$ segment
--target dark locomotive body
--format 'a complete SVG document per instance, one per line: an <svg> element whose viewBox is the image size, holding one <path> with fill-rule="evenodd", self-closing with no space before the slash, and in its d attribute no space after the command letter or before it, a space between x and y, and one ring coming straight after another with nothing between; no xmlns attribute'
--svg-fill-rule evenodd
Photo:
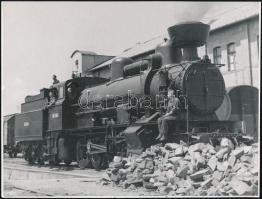
<svg viewBox="0 0 262 199"><path fill-rule="evenodd" d="M42 89L39 95L26 98L26 102L22 106L22 113L15 115L15 140L23 146L26 159L30 162L42 162L47 158L51 164L63 161L68 164L75 160L82 164L84 159L87 166L90 160L94 168L102 168L116 153L141 153L144 148L156 143L155 138L158 134L157 119L166 102L167 89L172 88L181 101L181 110L176 120L170 122L170 130L167 141L174 142L181 140L192 141L193 136L205 140L210 138L209 134L233 136L242 134L242 128L238 121L224 121L218 118L215 111L221 106L226 93L224 81L217 65L211 63L207 56L201 60L197 54L197 47L204 45L208 36L209 26L198 22L192 22L172 26L168 30L171 39L156 47L155 53L142 60L135 62L128 58L116 58L111 65L111 80L97 77L79 77L52 86L48 89ZM50 100L47 93L54 89L57 94L57 102L47 110L43 105Z"/></svg>

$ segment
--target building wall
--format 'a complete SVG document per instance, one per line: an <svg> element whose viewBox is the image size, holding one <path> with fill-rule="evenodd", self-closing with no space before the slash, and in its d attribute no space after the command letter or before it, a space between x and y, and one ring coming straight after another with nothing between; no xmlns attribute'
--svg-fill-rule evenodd
<svg viewBox="0 0 262 199"><path fill-rule="evenodd" d="M78 53L75 53L71 60L72 62L72 71L77 71L78 73L82 73L82 67L81 69L82 63L82 58L81 53L77 52ZM76 66L76 62L78 62L78 66Z"/></svg>
<svg viewBox="0 0 262 199"><path fill-rule="evenodd" d="M259 18L255 17L220 29L210 32L208 43L208 54L213 63L214 62L213 53L213 49L219 46L221 47L221 63L226 65L220 68L223 75L225 79L226 86L229 87L239 85L252 85L258 88L260 87L259 75L260 71L259 62L258 42L259 28ZM227 45L233 42L235 43L235 49L236 53L235 60L235 70L228 71L228 62ZM199 49L199 54L201 58L204 54L204 47ZM252 72L250 72L250 67L252 68Z"/></svg>
<svg viewBox="0 0 262 199"><path fill-rule="evenodd" d="M259 64L259 53L260 55L259 48L259 19L258 17L253 20L250 20L249 24L250 36L251 57L252 65L253 81L253 85L257 87L258 88L260 88L260 81L259 77L260 71L261 70Z"/></svg>
<svg viewBox="0 0 262 199"><path fill-rule="evenodd" d="M87 74L89 69L91 69L91 68L95 63L95 56L93 55L88 55L82 54L82 74Z"/></svg>
<svg viewBox="0 0 262 199"><path fill-rule="evenodd" d="M81 52L77 52L73 55L72 60L72 66L73 66L72 70L79 74L80 72L82 77L83 76L90 75L90 71L89 70L93 68L93 67L110 59L114 57L113 56L101 55L97 55L91 52L93 54L85 54ZM78 62L78 66L77 67L76 62Z"/></svg>

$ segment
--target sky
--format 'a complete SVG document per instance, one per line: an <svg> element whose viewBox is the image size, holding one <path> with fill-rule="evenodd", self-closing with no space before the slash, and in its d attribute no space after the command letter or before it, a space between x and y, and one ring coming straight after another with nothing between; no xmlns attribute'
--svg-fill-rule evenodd
<svg viewBox="0 0 262 199"><path fill-rule="evenodd" d="M99 54L112 55L120 54L123 50L135 45L138 42L142 42L165 33L168 27L182 21L207 19L240 6L245 6L246 2L171 2L166 2L1 2L1 49L2 89L2 114L5 115L20 112L20 104L24 102L25 96L38 94L40 89L45 87L48 88L52 82L52 75L55 73L60 81L64 81L71 77L72 64L70 56L75 49L95 52Z"/></svg>

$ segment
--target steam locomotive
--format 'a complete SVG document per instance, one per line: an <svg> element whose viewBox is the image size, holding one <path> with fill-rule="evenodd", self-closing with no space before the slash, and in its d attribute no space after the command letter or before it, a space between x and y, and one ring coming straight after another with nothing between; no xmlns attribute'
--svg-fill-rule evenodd
<svg viewBox="0 0 262 199"><path fill-rule="evenodd" d="M167 101L167 91L170 87L181 101L181 110L176 120L170 121L168 137L168 142L178 142L182 140L186 142L194 142L198 141L215 142L218 137L227 136L235 140L244 139L242 121L231 121L218 117L216 112L222 104L226 94L224 79L219 69L220 65L211 63L207 55L201 60L197 53L197 47L205 45L209 32L209 25L198 22L189 22L175 25L168 28L170 39L155 47L155 53L135 63L132 59L125 57L116 57L111 65L111 80L100 77L76 77L41 90L39 95L27 96L21 107L21 113L15 114L15 141L20 144L25 154L25 159L30 163L49 161L50 164L57 164L62 161L67 165L75 161L88 167L91 166L97 169L105 167L115 154L127 155L131 153L141 153L145 148L158 142L155 139L158 133L157 120ZM49 92L56 92L57 100L53 106L44 108L49 99Z"/></svg>

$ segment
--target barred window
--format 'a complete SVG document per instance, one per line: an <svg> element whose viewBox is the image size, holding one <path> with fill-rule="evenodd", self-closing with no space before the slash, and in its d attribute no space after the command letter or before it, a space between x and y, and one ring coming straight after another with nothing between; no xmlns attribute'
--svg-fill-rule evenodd
<svg viewBox="0 0 262 199"><path fill-rule="evenodd" d="M234 70L236 69L235 56L236 58L235 43L231 43L227 45L227 49L228 63L228 71Z"/></svg>
<svg viewBox="0 0 262 199"><path fill-rule="evenodd" d="M222 58L221 52L221 48L219 45L217 48L216 46L213 50L213 55L214 63L217 64L221 64L221 56Z"/></svg>

